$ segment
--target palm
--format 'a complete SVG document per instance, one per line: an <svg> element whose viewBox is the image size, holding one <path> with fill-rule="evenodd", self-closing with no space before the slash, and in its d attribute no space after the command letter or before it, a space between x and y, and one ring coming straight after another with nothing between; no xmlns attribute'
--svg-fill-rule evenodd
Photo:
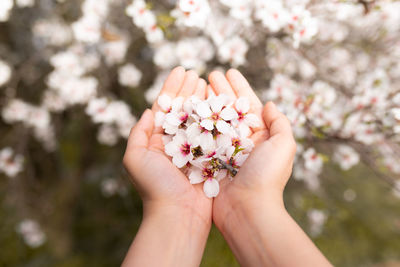
<svg viewBox="0 0 400 267"><path fill-rule="evenodd" d="M211 213L212 201L205 196L201 186L199 185L194 186L189 183L187 178L171 161L166 155L163 149L161 134L154 134L150 139L149 147L144 152L142 173L149 178L145 181L150 184L147 188L151 187L152 192L148 192L154 198L164 201L168 200L183 206L194 205L197 212L207 219Z"/></svg>

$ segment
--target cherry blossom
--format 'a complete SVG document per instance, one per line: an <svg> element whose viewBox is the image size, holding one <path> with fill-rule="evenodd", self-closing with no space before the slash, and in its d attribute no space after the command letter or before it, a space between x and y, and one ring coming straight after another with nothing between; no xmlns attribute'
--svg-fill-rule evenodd
<svg viewBox="0 0 400 267"><path fill-rule="evenodd" d="M233 121L232 123L236 124L239 129L239 132L242 137L246 137L250 135L251 133L250 127L252 128L256 128L262 125L259 119L255 114L251 113L249 113L250 107L250 103L248 99L249 98L241 97L236 100L235 105L236 110L238 114L238 118L234 120Z"/></svg>
<svg viewBox="0 0 400 267"><path fill-rule="evenodd" d="M197 113L201 119L200 125L209 131L216 129L223 134L228 134L232 132L232 128L227 122L238 118L237 112L231 107L227 106L229 103L229 98L225 95L219 95L210 97L207 102L201 102L196 105L195 109Z"/></svg>
<svg viewBox="0 0 400 267"><path fill-rule="evenodd" d="M175 23L179 26L192 27L204 28L206 24L208 16L211 11L209 4L207 0L178 0L177 3L177 7L170 14L177 19Z"/></svg>
<svg viewBox="0 0 400 267"><path fill-rule="evenodd" d="M333 158L340 166L343 170L348 170L359 162L359 156L357 152L351 147L346 145L341 145L339 146L338 146Z"/></svg>
<svg viewBox="0 0 400 267"><path fill-rule="evenodd" d="M243 39L238 36L235 36L230 39L229 39L222 43L218 50L218 55L222 63L223 62L230 62L234 66L238 66L243 65L246 60L245 61L245 56L247 52L248 48L247 44Z"/></svg>
<svg viewBox="0 0 400 267"><path fill-rule="evenodd" d="M120 68L118 74L118 79L120 84L126 86L133 87L137 86L140 82L142 75L141 71L132 64L127 64L121 67Z"/></svg>
<svg viewBox="0 0 400 267"><path fill-rule="evenodd" d="M131 4L126 9L127 15L132 17L134 24L139 27L145 32L147 41L150 43L160 43L164 38L164 33L157 24L157 20L153 12L148 9L145 1L141 0L133 0Z"/></svg>
<svg viewBox="0 0 400 267"><path fill-rule="evenodd" d="M14 177L23 170L23 162L24 160L22 155L15 155L13 149L9 147L7 147L0 150L0 172L2 172L6 174L6 175L10 177Z"/></svg>
<svg viewBox="0 0 400 267"><path fill-rule="evenodd" d="M25 243L29 246L33 248L39 247L40 246L44 243L46 242L46 234L41 230L40 226L35 220L29 219L25 219L20 222L16 228L16 230L22 237Z"/></svg>
<svg viewBox="0 0 400 267"><path fill-rule="evenodd" d="M309 148L304 152L303 157L305 161L305 168L315 172L319 172L321 169L323 165L323 160L321 156L315 151L315 149L311 147L312 148Z"/></svg>
<svg viewBox="0 0 400 267"><path fill-rule="evenodd" d="M192 149L192 145L188 142L188 139L186 133L182 130L178 130L180 131L177 131L172 140L172 141L165 145L165 150L166 154L172 157L172 160L175 165L179 168L181 168L186 165L189 161L193 159Z"/></svg>

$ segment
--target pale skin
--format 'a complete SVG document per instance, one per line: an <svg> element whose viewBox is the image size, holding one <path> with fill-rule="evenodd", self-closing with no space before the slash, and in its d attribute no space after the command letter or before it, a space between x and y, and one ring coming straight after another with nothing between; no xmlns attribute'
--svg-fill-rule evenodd
<svg viewBox="0 0 400 267"><path fill-rule="evenodd" d="M124 158L124 164L143 201L143 220L138 232L127 254L122 266L199 266L212 223L219 229L239 262L243 266L332 266L286 211L283 201L283 191L291 173L296 147L289 121L270 101L264 107L246 80L237 70L229 70L225 75L219 72L212 72L209 76L210 86L193 71L186 71L181 67L176 67L167 79L160 94L167 94L172 97L197 95L200 99L205 99L209 91L219 94L223 93L236 98L243 96L249 98L251 105L251 112L255 113L263 123L258 129L254 129L251 138L256 145L248 158L231 183L226 178L220 182L220 194L214 199L210 199L205 196L201 185L191 185L183 173L172 164L170 159L165 155L162 140L162 128L154 128L154 113L160 109L155 103L151 111L147 109L131 132Z"/></svg>

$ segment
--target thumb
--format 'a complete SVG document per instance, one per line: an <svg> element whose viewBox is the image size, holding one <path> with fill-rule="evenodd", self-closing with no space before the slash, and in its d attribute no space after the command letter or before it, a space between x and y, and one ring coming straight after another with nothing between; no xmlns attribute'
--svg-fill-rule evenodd
<svg viewBox="0 0 400 267"><path fill-rule="evenodd" d="M293 138L292 131L290 123L286 116L279 111L276 106L273 102L269 101L264 107L262 116L265 123L269 131L270 137L271 138L275 136L281 136L294 139Z"/></svg>
<svg viewBox="0 0 400 267"><path fill-rule="evenodd" d="M128 142L127 149L129 149L137 147L147 147L149 142L150 137L151 137L154 125L154 116L152 110L148 109L147 108L137 123L132 129L128 139Z"/></svg>

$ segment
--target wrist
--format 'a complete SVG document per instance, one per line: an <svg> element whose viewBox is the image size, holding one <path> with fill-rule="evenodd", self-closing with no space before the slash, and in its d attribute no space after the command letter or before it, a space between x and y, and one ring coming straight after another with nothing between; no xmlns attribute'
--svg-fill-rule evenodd
<svg viewBox="0 0 400 267"><path fill-rule="evenodd" d="M157 223L161 225L161 230L168 229L172 231L176 230L178 235L182 235L188 233L197 239L200 243L207 239L212 223L211 218L211 210L209 216L199 213L196 208L189 205L184 205L164 202L162 203L154 201L148 201L143 203L143 224L150 222L151 223Z"/></svg>
<svg viewBox="0 0 400 267"><path fill-rule="evenodd" d="M254 190L230 190L228 197L224 198L224 203L223 214L219 214L218 218L221 218L216 223L217 227L222 231L229 231L228 227L235 227L236 224L239 225L250 223L248 218L261 213L264 214L278 210L285 210L282 191L274 189L260 191Z"/></svg>
<svg viewBox="0 0 400 267"><path fill-rule="evenodd" d="M243 194L238 198L229 202L229 207L225 216L217 226L232 250L240 264L246 266L272 266L276 265L270 261L266 252L267 244L263 241L268 240L265 234L265 230L273 224L272 222L280 221L282 218L286 218L287 213L283 203L282 193L272 191L261 195L255 194L251 195Z"/></svg>

